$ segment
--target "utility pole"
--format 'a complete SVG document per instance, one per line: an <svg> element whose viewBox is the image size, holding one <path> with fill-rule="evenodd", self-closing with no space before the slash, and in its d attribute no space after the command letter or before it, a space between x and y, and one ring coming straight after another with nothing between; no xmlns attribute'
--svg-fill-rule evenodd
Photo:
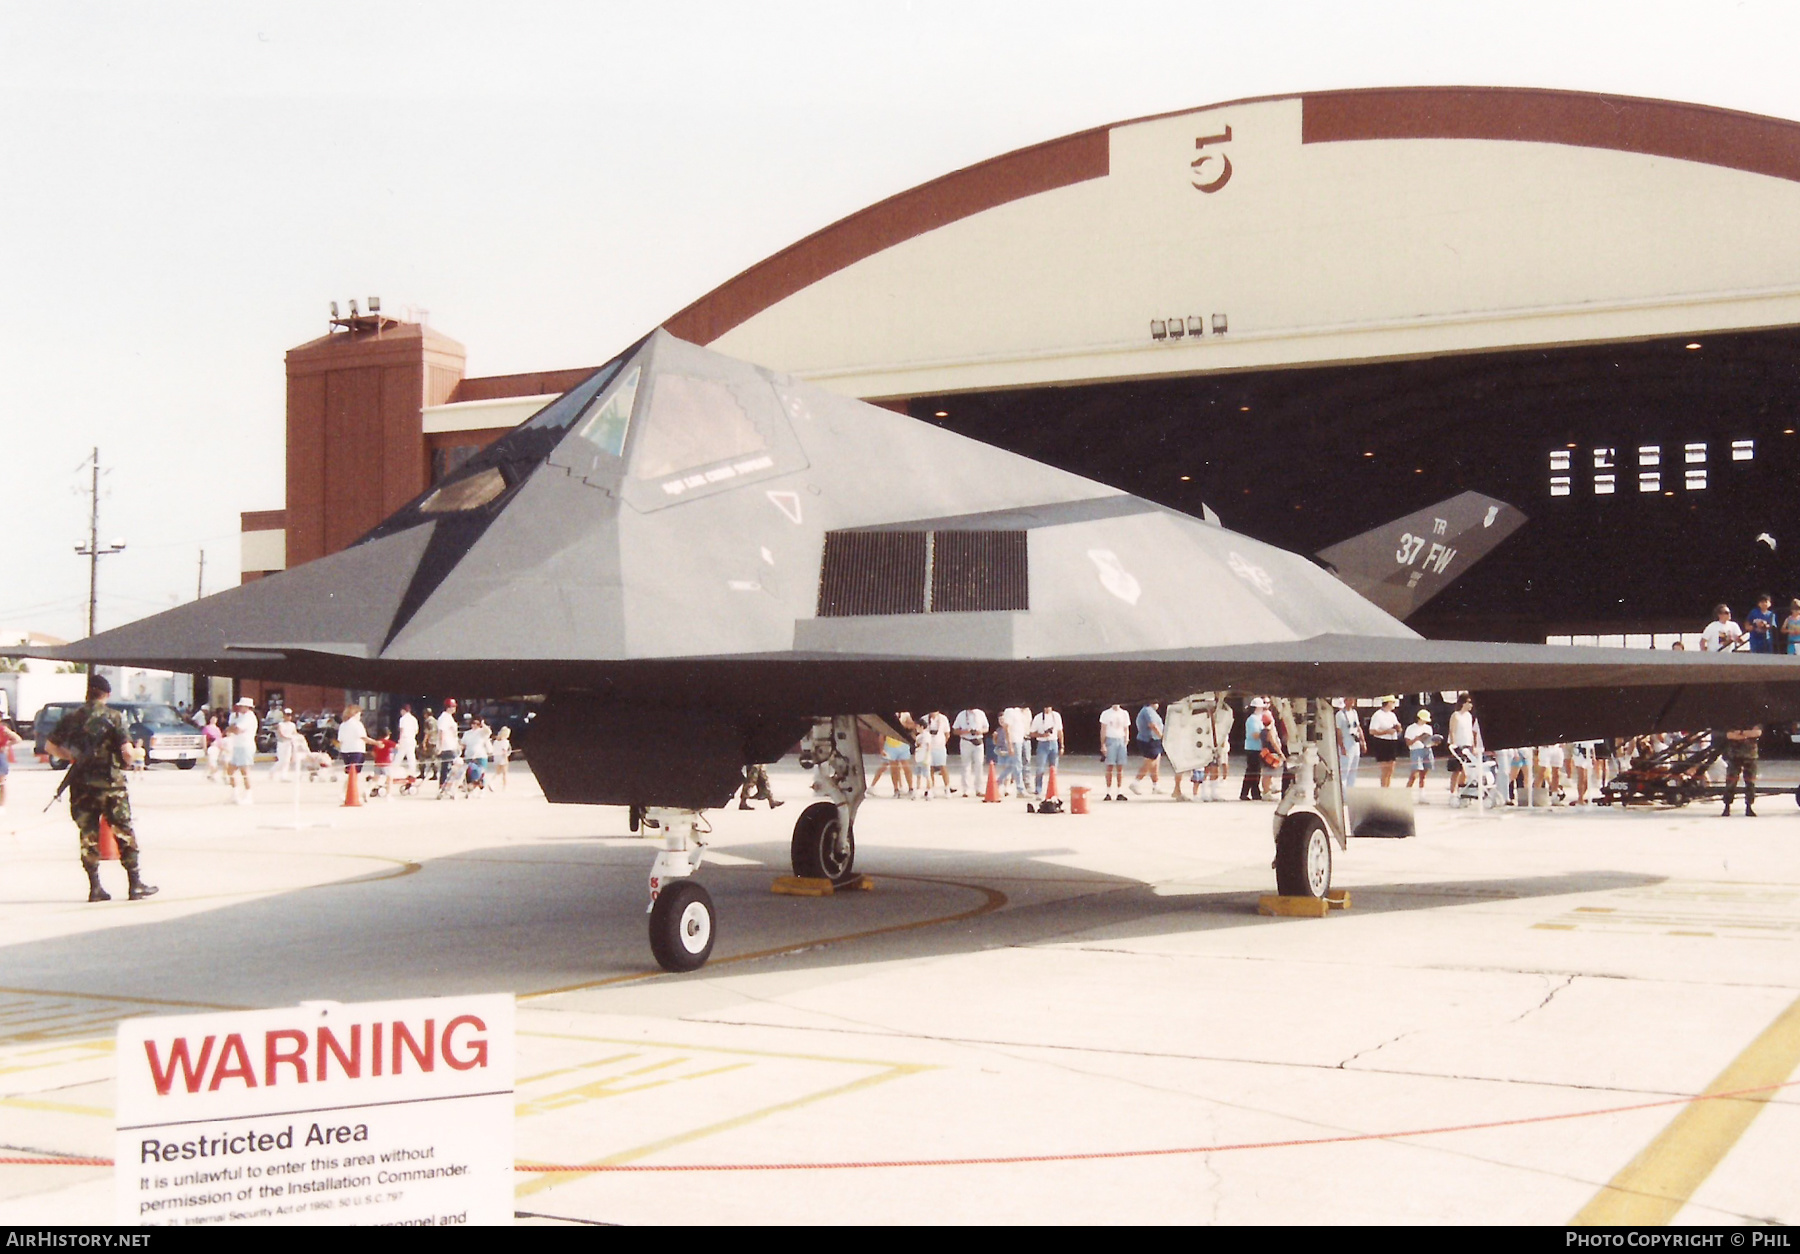
<svg viewBox="0 0 1800 1254"><path fill-rule="evenodd" d="M199 552L198 573L196 591L196 599L202 599L204 595L204 584L205 554L203 546Z"/></svg>
<svg viewBox="0 0 1800 1254"><path fill-rule="evenodd" d="M90 581L88 603L87 630L90 637L95 634L97 598L98 558L124 551L126 545L121 541L116 541L103 548L98 543L98 516L100 461L98 448L94 447L91 456L90 516L90 532L87 545L75 547L76 555L88 557L90 565Z"/></svg>

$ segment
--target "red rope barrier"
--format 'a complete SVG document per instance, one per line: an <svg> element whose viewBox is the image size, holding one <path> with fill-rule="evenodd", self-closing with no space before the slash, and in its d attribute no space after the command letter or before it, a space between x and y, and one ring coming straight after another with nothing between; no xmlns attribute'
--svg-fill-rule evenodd
<svg viewBox="0 0 1800 1254"><path fill-rule="evenodd" d="M1164 1148L1002 1156L824 1162L678 1164L514 1164L515 1171L539 1174L578 1173L669 1173L846 1170L917 1167L1006 1165L1150 1158L1267 1149L1335 1145L1493 1129L1604 1116L1708 1101L1733 1099L1771 1093L1800 1085L1798 1080L1737 1090L1556 1114L1435 1127L1323 1137ZM0 1157L0 1165L113 1166L112 1159L65 1157Z"/></svg>

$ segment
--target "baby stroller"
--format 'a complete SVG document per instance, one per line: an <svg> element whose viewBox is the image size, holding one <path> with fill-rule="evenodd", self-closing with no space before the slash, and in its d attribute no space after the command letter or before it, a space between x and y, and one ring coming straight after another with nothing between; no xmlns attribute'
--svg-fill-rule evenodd
<svg viewBox="0 0 1800 1254"><path fill-rule="evenodd" d="M1465 775L1464 783L1457 789L1452 799L1453 806L1461 807L1472 804L1480 805L1484 798L1489 809L1505 802L1505 790L1501 785L1497 762L1468 746L1452 746L1451 754Z"/></svg>
<svg viewBox="0 0 1800 1254"><path fill-rule="evenodd" d="M459 795L467 796L467 762L459 756L445 765L440 777L437 799L454 798Z"/></svg>

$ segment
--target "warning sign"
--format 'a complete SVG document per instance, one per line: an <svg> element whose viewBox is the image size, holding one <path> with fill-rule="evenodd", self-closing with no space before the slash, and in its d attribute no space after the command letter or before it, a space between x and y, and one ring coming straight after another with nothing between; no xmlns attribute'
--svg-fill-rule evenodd
<svg viewBox="0 0 1800 1254"><path fill-rule="evenodd" d="M432 1226L512 1223L514 1001L508 994L356 1004L308 1003L289 1009L128 1020L119 1024L116 1177L119 1219L126 1224L375 1224Z"/></svg>

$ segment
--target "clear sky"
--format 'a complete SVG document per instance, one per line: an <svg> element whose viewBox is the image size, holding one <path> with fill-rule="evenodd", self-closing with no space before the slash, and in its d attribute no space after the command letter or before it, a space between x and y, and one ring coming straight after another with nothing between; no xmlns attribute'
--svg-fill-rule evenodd
<svg viewBox="0 0 1800 1254"><path fill-rule="evenodd" d="M466 344L474 375L597 364L718 282L834 219L959 166L1097 124L1248 95L1359 86L1465 84L1559 87L1687 100L1800 120L1800 5L1789 3L1258 3L1239 6L1123 3L520 3L37 3L0 3L0 487L9 524L0 569L0 626L81 636L86 594L83 457L98 443L107 474L100 537L130 545L101 568L102 629L193 597L202 548L209 592L236 582L238 511L283 506L283 351L325 332L329 300L380 295L387 310L428 309L433 325Z"/></svg>

